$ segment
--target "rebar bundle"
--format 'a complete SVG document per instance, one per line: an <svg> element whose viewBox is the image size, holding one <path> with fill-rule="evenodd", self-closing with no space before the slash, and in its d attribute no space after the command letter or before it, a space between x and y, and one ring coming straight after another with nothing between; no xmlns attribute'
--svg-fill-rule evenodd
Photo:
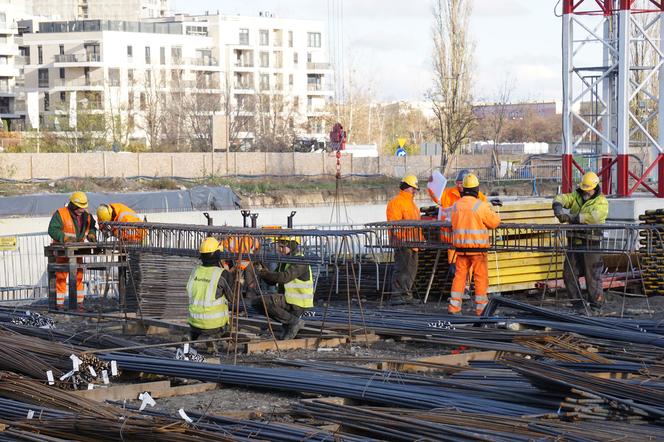
<svg viewBox="0 0 664 442"><path fill-rule="evenodd" d="M640 233L640 243L645 244L650 243L650 249L651 253L643 255L640 260L642 281L646 295L660 295L664 294L664 279L662 279L664 258L664 209L658 209L656 210L647 210L643 215L638 216L643 226L648 226L650 230L645 230Z"/></svg>

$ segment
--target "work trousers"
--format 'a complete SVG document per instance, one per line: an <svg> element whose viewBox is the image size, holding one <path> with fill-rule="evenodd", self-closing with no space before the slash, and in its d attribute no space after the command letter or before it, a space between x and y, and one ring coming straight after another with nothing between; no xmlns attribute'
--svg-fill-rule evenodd
<svg viewBox="0 0 664 442"><path fill-rule="evenodd" d="M190 325L190 339L193 341L200 339L219 339L228 333L228 325L212 329L201 329ZM208 352L212 353L217 352L219 347L216 342L207 342L206 345Z"/></svg>
<svg viewBox="0 0 664 442"><path fill-rule="evenodd" d="M257 278L255 269L252 263L249 263L245 269L241 270L241 276L243 280L243 287L245 295L245 299L250 303L253 303L255 299L259 298L259 283Z"/></svg>
<svg viewBox="0 0 664 442"><path fill-rule="evenodd" d="M598 306L603 302L604 298L602 282L602 274L604 266L602 256L598 253L573 253L571 252L566 254L563 272L563 278L565 286L569 296L572 301L581 301L582 292L579 283L579 277L584 275L587 289L587 295L586 299L591 305Z"/></svg>
<svg viewBox="0 0 664 442"><path fill-rule="evenodd" d="M418 268L418 252L410 248L399 248L394 251L395 257L395 261L392 275L391 284L392 299L403 298L408 299L413 299L412 290Z"/></svg>
<svg viewBox="0 0 664 442"><path fill-rule="evenodd" d="M68 287L68 272L56 272L56 306L60 308L64 308L65 299L68 299L69 288ZM83 303L85 295L85 290L83 280L83 269L78 267L76 275L76 286L77 306L81 307ZM56 257L56 264L67 264L70 260L65 257ZM82 258L77 258L77 263L83 263Z"/></svg>
<svg viewBox="0 0 664 442"><path fill-rule="evenodd" d="M261 312L264 312L272 320L276 320L285 325L292 325L297 323L306 309L287 303L284 294L277 294L267 295L263 294L262 300L261 297L256 298L252 303L254 308ZM263 305L263 301L265 302L265 306Z"/></svg>
<svg viewBox="0 0 664 442"><path fill-rule="evenodd" d="M468 275L472 271L474 280L475 298L475 312L478 317L482 314L488 302L488 288L489 284L488 267L488 260L487 253L476 253L470 254L458 253L456 259L456 272L453 280L448 308L448 312L455 314L460 313L462 308L462 296L465 290Z"/></svg>

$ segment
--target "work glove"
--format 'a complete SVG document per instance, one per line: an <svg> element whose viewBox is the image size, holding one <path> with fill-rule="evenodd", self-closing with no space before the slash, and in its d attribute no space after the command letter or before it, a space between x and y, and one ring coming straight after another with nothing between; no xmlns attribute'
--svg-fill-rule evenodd
<svg viewBox="0 0 664 442"><path fill-rule="evenodd" d="M560 223L571 223L572 221L570 215L563 213L559 214L556 215L556 216Z"/></svg>
<svg viewBox="0 0 664 442"><path fill-rule="evenodd" d="M87 238L88 242L97 242L97 238L95 233L91 232L89 234L88 232Z"/></svg>
<svg viewBox="0 0 664 442"><path fill-rule="evenodd" d="M433 206L423 207L420 208L420 212L422 215L429 216L437 216L438 210L438 206L434 205Z"/></svg>
<svg viewBox="0 0 664 442"><path fill-rule="evenodd" d="M562 204L558 202L554 202L552 205L552 208L555 216L558 217L563 214L563 208Z"/></svg>
<svg viewBox="0 0 664 442"><path fill-rule="evenodd" d="M493 199L491 199L490 202L493 205L491 206L495 206L502 207L503 205L503 204L501 200L497 198Z"/></svg>

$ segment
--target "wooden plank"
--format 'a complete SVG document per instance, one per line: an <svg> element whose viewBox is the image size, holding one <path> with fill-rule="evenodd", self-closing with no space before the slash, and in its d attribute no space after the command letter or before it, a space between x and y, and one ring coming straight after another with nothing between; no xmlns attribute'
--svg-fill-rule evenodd
<svg viewBox="0 0 664 442"><path fill-rule="evenodd" d="M135 384L115 385L105 388L100 388L92 390L81 390L71 392L72 394L96 401L101 402L109 400L121 401L126 399L131 400L137 399L139 394L148 391L154 397L153 393L162 391L171 388L169 379L164 381L159 381Z"/></svg>
<svg viewBox="0 0 664 442"><path fill-rule="evenodd" d="M203 383L200 383L185 385L170 387L169 389L156 391L155 394L150 393L153 398L162 398L180 396L195 394L201 393L217 389L219 385L216 383L207 382Z"/></svg>
<svg viewBox="0 0 664 442"><path fill-rule="evenodd" d="M418 358L415 359L410 363L406 361L402 363L387 362L382 365L383 370L395 370L405 372L425 372L446 370L446 368L467 367L469 362L475 360L490 361L496 359L497 351L481 351L479 352L472 352L456 354L441 355ZM440 367L423 366L412 362L420 362L440 365Z"/></svg>
<svg viewBox="0 0 664 442"><path fill-rule="evenodd" d="M329 348L333 348L348 343L348 338L344 337L342 338L319 339L317 338L304 338L278 341L276 345L274 341L252 342L246 344L246 353L249 354L259 353L268 351L304 349Z"/></svg>

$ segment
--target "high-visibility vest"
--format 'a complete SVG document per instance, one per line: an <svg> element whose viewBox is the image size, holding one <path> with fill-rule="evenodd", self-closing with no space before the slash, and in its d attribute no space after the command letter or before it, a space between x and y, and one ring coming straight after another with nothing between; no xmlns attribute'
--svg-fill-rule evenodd
<svg viewBox="0 0 664 442"><path fill-rule="evenodd" d="M500 219L499 215L492 211L488 204L477 198L467 196L462 198L453 205L451 211L451 219L453 230L452 243L457 251L462 251L465 249L484 250L489 248L491 244L490 242L489 229L497 227L500 223Z"/></svg>
<svg viewBox="0 0 664 442"><path fill-rule="evenodd" d="M247 236L241 236L239 237L232 237L224 239L221 243L221 249L224 251L241 254L245 257L250 254L252 254L261 248L258 239ZM240 263L241 270L245 270L251 262L244 258Z"/></svg>
<svg viewBox="0 0 664 442"><path fill-rule="evenodd" d="M76 227L74 221L68 208L66 207L58 208L58 212L61 218L64 238L66 242L72 242L81 241L86 238L89 232L91 221L91 217L89 213L86 213L87 217L87 221L86 229L81 238L77 237Z"/></svg>
<svg viewBox="0 0 664 442"><path fill-rule="evenodd" d="M115 214L115 216L111 221L118 222L130 223L135 222L142 222L142 220L137 216L135 211L122 203L111 203L110 206ZM114 229L113 234L123 240L135 242L141 242L146 235L146 231L143 229L129 229L125 227L120 232L118 229Z"/></svg>
<svg viewBox="0 0 664 442"><path fill-rule="evenodd" d="M397 221L420 220L420 212L414 201L413 195L408 192L402 190L398 195L389 201L386 210L386 217L387 221ZM418 242L423 241L423 237L421 229L412 227L393 227L389 232L391 245L399 247L403 242Z"/></svg>
<svg viewBox="0 0 664 442"><path fill-rule="evenodd" d="M225 296L216 297L217 285L224 270L219 267L207 267L200 265L193 270L190 276L187 286L187 291L189 298L189 306L188 323L194 327L205 330L220 328L225 326L229 321L229 313L228 304Z"/></svg>
<svg viewBox="0 0 664 442"><path fill-rule="evenodd" d="M312 273L311 266L307 265L307 268L309 276L308 280L295 279L285 284L284 283L285 295L285 299L288 304L294 305L303 308L313 308L314 292L313 276ZM290 264L286 264L283 270L287 270L290 266Z"/></svg>

